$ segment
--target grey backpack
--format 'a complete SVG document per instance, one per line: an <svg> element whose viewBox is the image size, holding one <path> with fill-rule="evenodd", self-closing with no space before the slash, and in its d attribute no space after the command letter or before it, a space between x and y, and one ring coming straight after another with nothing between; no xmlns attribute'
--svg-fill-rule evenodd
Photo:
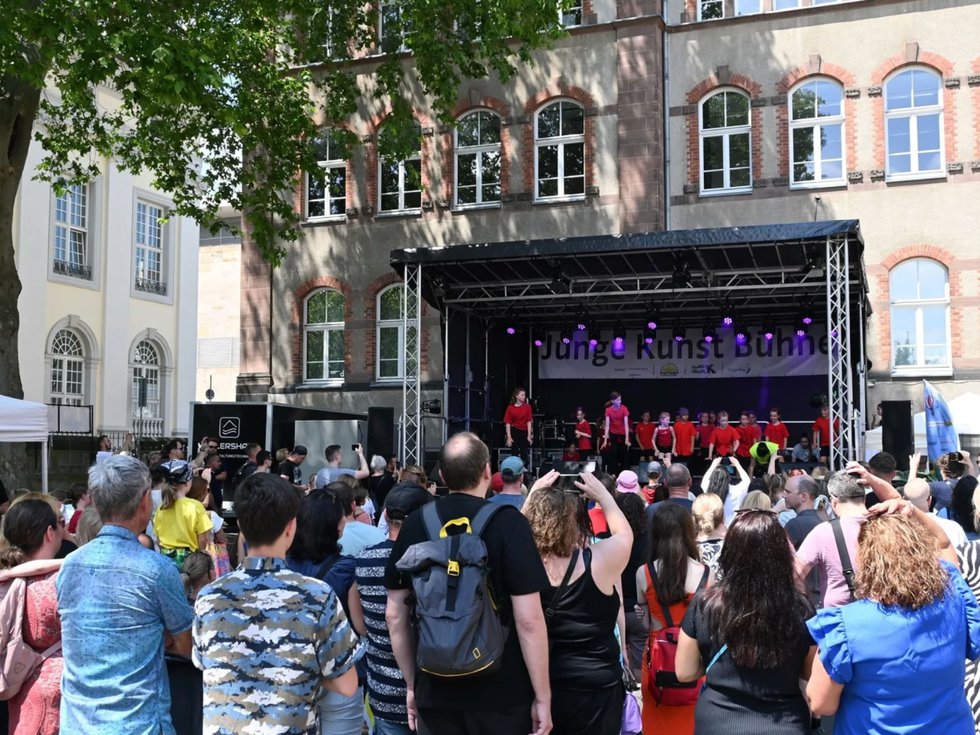
<svg viewBox="0 0 980 735"><path fill-rule="evenodd" d="M491 517L504 506L488 503L484 504L473 518L455 518L442 525L435 503L429 503L422 508L422 518L429 540L410 546L395 567L411 575L415 600L414 614L417 636L417 663L420 670L435 676L453 678L491 672L499 667L508 633L501 621L490 589L487 550L481 536ZM466 531L448 536L447 529L462 525Z"/></svg>

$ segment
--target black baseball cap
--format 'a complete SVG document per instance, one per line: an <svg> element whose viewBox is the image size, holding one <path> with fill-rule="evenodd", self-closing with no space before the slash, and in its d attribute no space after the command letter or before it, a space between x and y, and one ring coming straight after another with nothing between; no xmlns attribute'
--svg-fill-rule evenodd
<svg viewBox="0 0 980 735"><path fill-rule="evenodd" d="M297 445L292 449L292 454L304 456L308 456L308 451L306 447L302 445Z"/></svg>
<svg viewBox="0 0 980 735"><path fill-rule="evenodd" d="M427 490L416 484L408 482L398 484L390 490L385 499L385 508L389 519L398 521L403 520L411 513L435 499Z"/></svg>

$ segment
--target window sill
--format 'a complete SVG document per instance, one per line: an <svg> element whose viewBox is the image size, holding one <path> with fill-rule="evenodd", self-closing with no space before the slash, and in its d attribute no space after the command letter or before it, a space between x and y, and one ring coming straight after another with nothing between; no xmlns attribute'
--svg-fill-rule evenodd
<svg viewBox="0 0 980 735"><path fill-rule="evenodd" d="M702 198L706 198L738 195L753 194L753 187L743 187L745 188L732 189L702 190L698 194Z"/></svg>
<svg viewBox="0 0 980 735"><path fill-rule="evenodd" d="M89 279L61 274L49 269L48 278L49 282L63 285L70 286L92 290L99 290L100 286L94 277Z"/></svg>
<svg viewBox="0 0 980 735"><path fill-rule="evenodd" d="M894 367L891 368L891 377L896 378L944 377L953 377L953 368L950 366L912 366Z"/></svg>
<svg viewBox="0 0 980 735"><path fill-rule="evenodd" d="M937 170L939 171L917 173L913 174L886 174L885 179L885 183L902 183L922 181L929 181L942 179L946 179L947 175L945 170Z"/></svg>
<svg viewBox="0 0 980 735"><path fill-rule="evenodd" d="M347 217L345 213L340 215L335 215L319 217L307 217L302 224L310 226L325 224L343 223L347 221Z"/></svg>
<svg viewBox="0 0 980 735"><path fill-rule="evenodd" d="M453 214L461 214L472 211L488 210L495 209L500 209L502 205L498 200L497 202L482 203L476 204L455 205L451 210Z"/></svg>
<svg viewBox="0 0 980 735"><path fill-rule="evenodd" d="M344 382L343 379L337 380L313 382L305 382L295 386L295 390L298 392L310 391L331 390L340 389L344 387Z"/></svg>
<svg viewBox="0 0 980 735"><path fill-rule="evenodd" d="M582 202L586 201L586 194L580 195L560 197L537 198L533 200L532 204L537 205L562 204Z"/></svg>
<svg viewBox="0 0 980 735"><path fill-rule="evenodd" d="M409 218L416 218L421 216L422 212L421 207L416 209L395 210L387 211L378 211L374 216L375 219L386 219Z"/></svg>
<svg viewBox="0 0 980 735"><path fill-rule="evenodd" d="M826 189L835 188L839 188L843 189L847 187L848 182L842 178L837 180L828 180L817 182L806 182L790 183L789 189L794 190Z"/></svg>
<svg viewBox="0 0 980 735"><path fill-rule="evenodd" d="M377 380L369 384L371 389L396 389L400 390L403 386L403 381L402 377L397 379L389 379Z"/></svg>

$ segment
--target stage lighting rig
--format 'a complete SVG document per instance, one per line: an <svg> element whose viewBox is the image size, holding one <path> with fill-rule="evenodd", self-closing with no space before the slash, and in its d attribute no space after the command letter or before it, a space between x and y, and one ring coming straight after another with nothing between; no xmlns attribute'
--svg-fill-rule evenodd
<svg viewBox="0 0 980 735"><path fill-rule="evenodd" d="M687 287L690 283L691 279L689 262L686 254L677 254L675 257L672 274L672 285L674 289L679 289Z"/></svg>
<svg viewBox="0 0 980 735"><path fill-rule="evenodd" d="M672 332L672 336L674 341L679 343L685 339L686 335L686 330L683 326L679 325L675 325Z"/></svg>
<svg viewBox="0 0 980 735"><path fill-rule="evenodd" d="M715 329L709 324L705 324L703 331L703 338L705 342L709 344L713 343L718 340L718 335Z"/></svg>

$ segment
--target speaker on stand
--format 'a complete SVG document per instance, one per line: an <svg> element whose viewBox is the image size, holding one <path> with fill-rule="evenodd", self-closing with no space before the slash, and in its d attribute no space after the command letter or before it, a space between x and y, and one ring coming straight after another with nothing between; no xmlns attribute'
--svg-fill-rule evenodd
<svg viewBox="0 0 980 735"><path fill-rule="evenodd" d="M914 433L911 401L882 401L882 445L883 451L887 452L895 457L898 469L905 472L909 470L909 457L914 451Z"/></svg>
<svg viewBox="0 0 980 735"><path fill-rule="evenodd" d="M395 455L394 438L395 434L394 415L394 409L390 407L368 407L368 413L366 451L368 462L373 455L379 455L388 460Z"/></svg>

